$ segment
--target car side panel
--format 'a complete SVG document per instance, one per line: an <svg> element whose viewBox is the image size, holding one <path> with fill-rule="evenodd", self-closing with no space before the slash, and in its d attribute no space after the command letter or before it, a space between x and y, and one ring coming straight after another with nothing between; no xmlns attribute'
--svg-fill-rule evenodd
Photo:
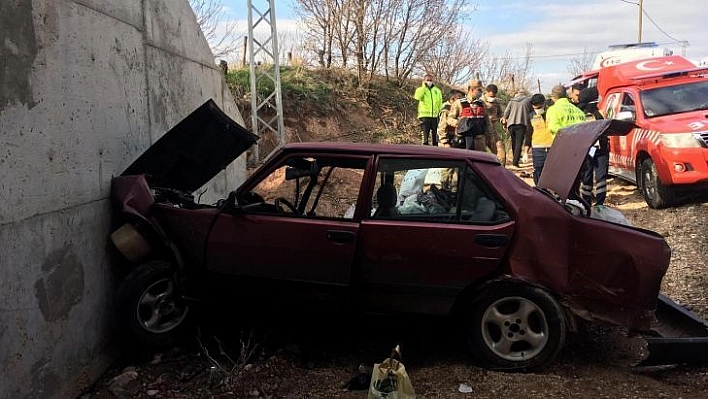
<svg viewBox="0 0 708 399"><path fill-rule="evenodd" d="M207 265L208 271L234 275L325 284L345 285L349 283L359 224L351 221L329 220L277 215L238 212L234 214L222 214L214 226L209 238Z"/></svg>
<svg viewBox="0 0 708 399"><path fill-rule="evenodd" d="M361 225L357 255L357 264L355 272L356 283L367 298L388 297L387 301L376 299L377 304L396 310L432 313L447 313L458 294L468 286L476 283L498 270L507 251L514 229L514 221L494 226L486 226L446 223L431 223L400 220L364 220ZM501 244L489 244L486 240L490 237Z"/></svg>

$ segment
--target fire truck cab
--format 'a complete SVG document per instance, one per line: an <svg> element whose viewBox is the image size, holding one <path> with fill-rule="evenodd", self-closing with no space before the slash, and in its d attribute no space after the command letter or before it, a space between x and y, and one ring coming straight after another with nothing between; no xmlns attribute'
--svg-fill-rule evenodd
<svg viewBox="0 0 708 399"><path fill-rule="evenodd" d="M662 208L671 206L676 202L678 190L708 187L708 67L697 67L687 59L679 56L665 56L631 61L602 68L597 71L597 85L600 96L599 109L606 117L634 122L637 126L628 136L612 137L610 143L610 173L636 184L651 208Z"/></svg>

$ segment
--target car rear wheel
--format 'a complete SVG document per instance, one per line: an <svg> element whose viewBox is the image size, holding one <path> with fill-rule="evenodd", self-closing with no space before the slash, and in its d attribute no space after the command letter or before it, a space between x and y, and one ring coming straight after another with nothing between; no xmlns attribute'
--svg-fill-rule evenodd
<svg viewBox="0 0 708 399"><path fill-rule="evenodd" d="M174 270L169 263L162 261L154 261L140 265L128 275L119 288L118 297L122 321L129 334L143 344L150 346L166 346L174 343L183 336L186 328L190 307L182 301L174 277Z"/></svg>
<svg viewBox="0 0 708 399"><path fill-rule="evenodd" d="M654 161L650 157L642 162L641 173L641 181L642 193L646 202L651 208L660 209L673 205L675 198L675 190L673 186L661 184Z"/></svg>
<svg viewBox="0 0 708 399"><path fill-rule="evenodd" d="M473 301L468 321L468 344L473 355L485 368L507 370L536 368L548 364L559 352L565 340L566 326L564 315L560 306L550 294L540 288L524 285L503 284L489 287Z"/></svg>

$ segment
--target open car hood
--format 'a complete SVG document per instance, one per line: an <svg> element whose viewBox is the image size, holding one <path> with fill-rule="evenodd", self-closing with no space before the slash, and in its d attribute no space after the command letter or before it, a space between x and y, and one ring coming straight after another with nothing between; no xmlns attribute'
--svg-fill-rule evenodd
<svg viewBox="0 0 708 399"><path fill-rule="evenodd" d="M585 158L591 146L603 135L609 136L616 135L620 136L626 135L636 126L631 122L608 119L575 124L560 130L554 140L541 174L538 184L538 188L548 190L558 195L562 202L566 201L576 180Z"/></svg>
<svg viewBox="0 0 708 399"><path fill-rule="evenodd" d="M230 118L210 99L175 126L150 147L121 174L122 176L133 175L145 175L150 186L170 188L191 193L204 185L219 172L224 169L258 140L257 136L248 131Z"/></svg>

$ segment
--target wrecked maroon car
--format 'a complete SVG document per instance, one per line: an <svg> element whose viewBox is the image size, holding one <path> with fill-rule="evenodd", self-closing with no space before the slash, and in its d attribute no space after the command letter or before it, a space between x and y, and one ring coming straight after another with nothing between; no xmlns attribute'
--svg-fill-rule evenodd
<svg viewBox="0 0 708 399"><path fill-rule="evenodd" d="M210 205L194 202L193 193L256 141L256 137L230 120L211 102L201 107L156 143L113 182L113 196L124 224L112 236L118 250L138 265L123 282L119 293L123 318L136 338L150 344L167 344L177 337L194 309L192 299L208 299L215 283L233 280L263 296L274 296L273 287L284 287L307 296L319 291L342 296L365 309L454 316L461 320L471 353L486 367L497 369L522 369L548 364L562 347L567 331L575 328L575 318L624 326L634 331L649 331L661 281L669 264L670 250L664 239L654 232L592 218L592 208L570 192L588 149L602 134L627 134L633 125L615 120L590 122L567 129L558 134L538 187L532 187L504 168L491 153L425 146L339 143L305 143L284 145L228 197Z"/></svg>

